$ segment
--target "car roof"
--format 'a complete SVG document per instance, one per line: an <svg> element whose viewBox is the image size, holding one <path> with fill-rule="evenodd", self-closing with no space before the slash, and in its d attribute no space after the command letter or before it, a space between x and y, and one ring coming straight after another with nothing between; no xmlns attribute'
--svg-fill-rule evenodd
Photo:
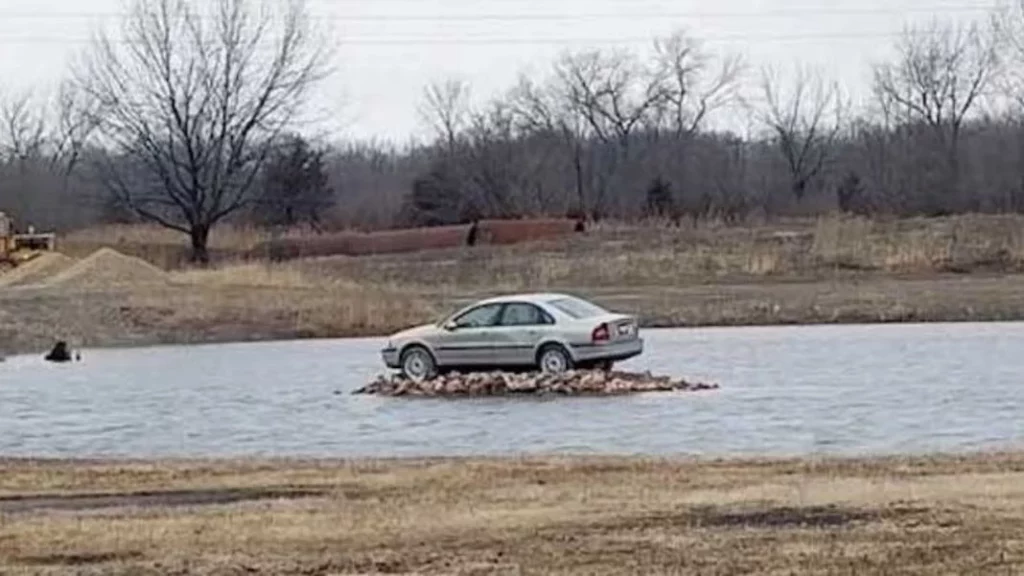
<svg viewBox="0 0 1024 576"><path fill-rule="evenodd" d="M477 304L489 304L501 302L520 302L537 303L542 302L544 303L563 298L569 298L573 296L567 294L548 292L543 293L531 293L511 294L493 297L479 301Z"/></svg>

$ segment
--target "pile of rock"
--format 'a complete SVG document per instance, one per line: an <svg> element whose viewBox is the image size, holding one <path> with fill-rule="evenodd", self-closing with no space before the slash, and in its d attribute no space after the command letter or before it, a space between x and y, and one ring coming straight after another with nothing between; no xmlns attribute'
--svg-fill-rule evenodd
<svg viewBox="0 0 1024 576"><path fill-rule="evenodd" d="M719 388L716 384L691 383L664 376L654 376L648 373L608 372L600 371L572 371L561 374L513 373L499 372L441 375L429 381L418 383L399 375L380 376L368 385L354 392L354 394L375 395L394 397L408 396L423 397L470 397L528 395L595 396L608 396L654 392L693 391L715 390Z"/></svg>

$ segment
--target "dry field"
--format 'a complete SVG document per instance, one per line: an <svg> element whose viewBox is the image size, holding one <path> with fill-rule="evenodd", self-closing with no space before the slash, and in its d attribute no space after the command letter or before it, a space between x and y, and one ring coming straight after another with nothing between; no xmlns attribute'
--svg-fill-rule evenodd
<svg viewBox="0 0 1024 576"><path fill-rule="evenodd" d="M626 285L703 281L736 281L771 278L808 280L832 277L838 273L916 275L1024 272L1024 216L971 215L932 219L878 220L850 217L827 217L732 226L711 220L675 227L654 221L643 224L600 223L581 235L569 233L562 221L492 224L493 246L482 246L474 250L442 248L464 236L467 226L367 234L345 233L322 236L300 229L274 235L264 230L225 226L216 229L210 241L215 261L228 262L262 254L261 247L276 239L316 246L325 240L361 238L360 245L379 241L380 247L360 246L358 252L390 252L418 245L433 248L428 254L396 254L358 259L372 269L392 261L417 265L416 271L442 265L426 278L435 284L440 273L448 284L454 271L460 280L478 284L499 282L580 283L609 282ZM164 269L186 267L187 249L182 234L151 226L112 226L75 232L61 239L61 251L81 258L103 247L112 247L125 254L141 257ZM425 278L398 275L399 282L417 284ZM515 242L529 237L565 235L522 244ZM342 255L348 249L341 241L335 254Z"/></svg>
<svg viewBox="0 0 1024 576"><path fill-rule="evenodd" d="M291 265L241 264L206 270L164 270L107 248L78 261L58 254L46 256L10 273L11 286L0 276L0 354L46 350L57 339L67 340L76 347L151 345L165 343L198 343L297 338L374 335L398 329L413 319L420 321L434 317L437 313L427 302L399 289L336 278L310 278Z"/></svg>
<svg viewBox="0 0 1024 576"><path fill-rule="evenodd" d="M0 461L0 574L511 574L861 574L1024 574L1024 454L981 455L852 460L729 461L684 461L619 458L544 458L515 460L106 462Z"/></svg>
<svg viewBox="0 0 1024 576"><path fill-rule="evenodd" d="M530 233L530 225L497 226L488 245L362 256L326 256L271 262L259 255L271 236L267 231L224 227L212 237L213 269L196 271L185 264L187 250L181 235L152 227L113 227L75 232L61 239L60 250L72 259L31 268L14 281L0 277L0 353L39 350L61 337L81 346L97 346L379 334L429 320L473 298L514 291L557 290L574 292L615 308L639 314L646 326L686 326L871 322L1024 320L1024 216L964 216L955 218L881 221L837 217L734 226L709 221L672 227L652 222L645 226L600 224L586 233L516 244L516 235ZM358 238L359 250L385 252L401 249L430 231L322 237L297 229L278 236L325 254L334 246L355 246L345 238ZM127 279L91 269L67 275L64 269L106 247L146 261L160 268L162 276ZM460 229L448 228L424 245L441 246L461 236ZM557 220L546 233L557 232Z"/></svg>

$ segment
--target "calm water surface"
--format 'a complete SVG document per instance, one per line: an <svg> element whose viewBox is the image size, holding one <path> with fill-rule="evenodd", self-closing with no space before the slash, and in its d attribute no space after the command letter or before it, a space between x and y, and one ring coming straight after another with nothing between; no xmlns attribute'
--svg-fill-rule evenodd
<svg viewBox="0 0 1024 576"><path fill-rule="evenodd" d="M602 399L494 399L463 401L410 400L355 396L349 393L380 371L378 339L85 351L83 363L52 367L37 357L15 357L0 365L0 456L212 456L247 455L363 456L466 455L551 452L727 455L876 454L1018 447L1024 437L1024 324L851 326L646 331L647 353L622 366L721 383L720 392Z"/></svg>

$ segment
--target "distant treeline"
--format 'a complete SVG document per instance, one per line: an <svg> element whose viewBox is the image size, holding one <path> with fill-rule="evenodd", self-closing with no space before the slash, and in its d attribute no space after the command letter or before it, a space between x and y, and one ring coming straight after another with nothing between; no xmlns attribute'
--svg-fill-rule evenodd
<svg viewBox="0 0 1024 576"><path fill-rule="evenodd" d="M194 244L215 223L231 220L278 226L300 224L329 229L374 229L461 224L487 218L554 217L631 219L655 216L672 220L717 218L740 222L754 216L806 215L835 210L871 215L940 215L970 211L1024 212L1024 12L1019 4L995 12L989 21L958 24L938 22L908 29L894 44L890 61L873 64L873 98L853 105L841 86L802 66L785 75L771 69L751 70L741 55L713 53L686 32L657 39L649 52L599 50L565 53L544 77L526 77L482 106L470 106L468 83L443 81L426 88L421 112L435 129L436 139L422 144L399 146L369 142L318 142L295 132L289 117L271 117L273 132L235 137L250 124L225 120L219 139L205 136L208 117L173 119L188 91L169 88L147 118L115 98L103 99L104 90L117 85L114 48L94 48L92 64L67 82L57 98L45 101L7 94L0 107L0 207L24 222L63 229L114 221L154 220L192 234ZM752 128L747 136L716 129L724 118L746 118ZM294 76L312 83L316 60ZM171 0L139 0L142 6Z"/></svg>

